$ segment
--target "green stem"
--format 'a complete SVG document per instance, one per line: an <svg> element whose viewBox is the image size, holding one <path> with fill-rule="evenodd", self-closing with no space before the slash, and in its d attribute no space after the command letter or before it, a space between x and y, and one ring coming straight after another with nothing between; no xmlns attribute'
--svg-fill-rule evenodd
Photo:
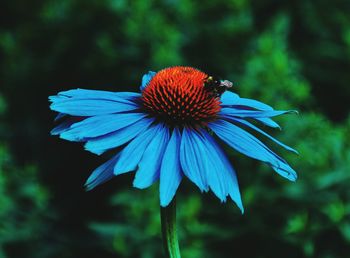
<svg viewBox="0 0 350 258"><path fill-rule="evenodd" d="M162 234L165 253L167 258L179 258L181 257L180 252L177 235L176 220L176 201L175 196L174 198L171 202L167 207L161 207L161 216Z"/></svg>

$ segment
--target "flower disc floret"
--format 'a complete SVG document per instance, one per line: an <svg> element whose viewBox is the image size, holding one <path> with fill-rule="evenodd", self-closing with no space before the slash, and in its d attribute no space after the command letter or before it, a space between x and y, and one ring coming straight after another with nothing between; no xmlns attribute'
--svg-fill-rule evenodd
<svg viewBox="0 0 350 258"><path fill-rule="evenodd" d="M171 67L160 71L149 81L142 94L142 102L145 109L153 116L162 121L175 126L192 125L190 126L203 125L215 120L220 109L220 98L214 95L204 87L206 81L209 76L205 73L199 70L189 67Z"/></svg>

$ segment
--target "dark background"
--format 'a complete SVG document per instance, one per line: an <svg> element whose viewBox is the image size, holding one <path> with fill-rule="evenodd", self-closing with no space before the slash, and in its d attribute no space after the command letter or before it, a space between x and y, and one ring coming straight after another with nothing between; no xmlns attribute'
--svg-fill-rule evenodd
<svg viewBox="0 0 350 258"><path fill-rule="evenodd" d="M91 192L85 192L83 184L91 171L109 158L95 156L87 152L78 144L63 141L49 135L55 114L49 111L47 97L63 90L74 88L98 89L116 91L138 91L142 75L148 71L175 65L193 66L235 82L237 92L242 96L262 100L279 109L297 109L301 114L276 118L283 127L283 131L264 129L300 151L299 157L288 153L269 142L272 147L280 152L299 173L298 182L291 183L274 174L269 167L231 151L229 155L238 174L246 212L243 217L233 203L222 204L211 194L203 194L187 180L180 187L178 201L178 217L180 240L183 257L250 257L254 258L291 257L343 258L350 257L350 143L350 14L350 2L346 0L329 1L225 0L210 1L170 0L157 1L89 0L37 0L27 1L0 1L0 257L140 257L145 258L162 257L159 214L158 185L142 191L132 188L133 173L120 176Z"/></svg>

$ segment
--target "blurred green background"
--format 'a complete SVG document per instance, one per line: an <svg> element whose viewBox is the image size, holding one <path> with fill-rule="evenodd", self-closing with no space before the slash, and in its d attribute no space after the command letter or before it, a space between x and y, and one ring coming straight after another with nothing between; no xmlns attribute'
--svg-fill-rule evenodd
<svg viewBox="0 0 350 258"><path fill-rule="evenodd" d="M242 96L262 100L279 109L297 109L301 114L277 118L284 131L264 129L301 152L299 157L288 153L269 142L271 146L287 159L299 174L297 183L288 182L277 175L267 166L231 151L230 158L237 171L246 212L243 217L233 203L221 204L211 193L203 194L187 180L181 185L178 198L179 232L183 257L248 257L257 258L288 257L350 258L350 117L350 2L346 0L289 1L269 0L195 0L132 1L114 0L13 0L0 2L0 257L28 258L55 257L138 257L145 258L162 257L159 214L158 185L143 191L132 188L133 173L120 176L91 192L85 192L83 184L91 171L109 157L94 157L78 144L62 141L49 135L55 114L49 111L47 97L62 90L77 88L99 89L117 91L137 91L143 73L175 65L193 66L235 82L237 92Z"/></svg>

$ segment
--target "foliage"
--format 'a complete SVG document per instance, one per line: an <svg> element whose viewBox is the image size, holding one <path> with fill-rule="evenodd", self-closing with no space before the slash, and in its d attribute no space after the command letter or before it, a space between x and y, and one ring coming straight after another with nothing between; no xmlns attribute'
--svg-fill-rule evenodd
<svg viewBox="0 0 350 258"><path fill-rule="evenodd" d="M15 166L14 161L5 145L0 142L0 222L0 257L7 257L24 256L29 257L28 253L33 255L29 256L33 258L35 254L40 256L51 252L46 248L40 246L46 243L45 237L46 233L47 219L50 214L48 207L48 194L45 188L38 182L37 169L35 166L29 165L22 167ZM0 106L5 107L2 101L0 98ZM17 248L21 245L21 249ZM0 117L2 112L0 111Z"/></svg>

